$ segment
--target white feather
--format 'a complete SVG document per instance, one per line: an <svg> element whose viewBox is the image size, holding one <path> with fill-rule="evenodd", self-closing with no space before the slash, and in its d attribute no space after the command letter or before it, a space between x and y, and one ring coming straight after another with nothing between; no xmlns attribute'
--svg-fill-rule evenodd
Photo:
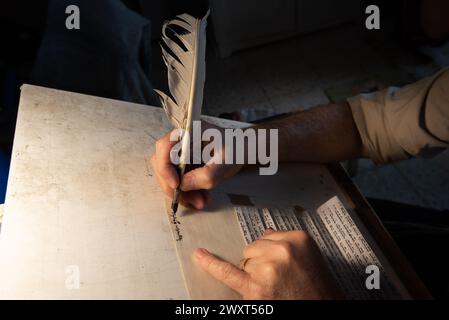
<svg viewBox="0 0 449 320"><path fill-rule="evenodd" d="M190 157L190 136L192 129L193 121L199 121L202 107L205 78L205 65L206 33L207 19L209 12L201 19L197 19L189 15L183 14L168 22L164 23L162 30L162 39L164 42L162 49L163 58L168 70L168 81L170 93L173 99L160 91L156 91L159 95L168 118L175 128L183 130L181 146L181 152L179 160L179 172L181 180L185 172L187 161ZM175 189L172 203L173 219L176 222L176 212L178 204L180 191L179 187ZM178 34L177 30L184 30ZM170 35L166 32L170 31Z"/></svg>
<svg viewBox="0 0 449 320"><path fill-rule="evenodd" d="M206 30L208 13L201 19L197 19L187 14L183 14L178 16L174 19L164 23L162 30L162 39L165 45L171 52L162 47L163 58L168 70L168 82L171 95L173 99L162 92L156 90L160 98L168 118L175 128L184 129L186 134L190 134L193 121L200 120L206 71L205 60L206 38ZM180 34L174 30L184 30ZM178 42L183 44L186 49L181 47ZM177 41L173 41L174 37Z"/></svg>

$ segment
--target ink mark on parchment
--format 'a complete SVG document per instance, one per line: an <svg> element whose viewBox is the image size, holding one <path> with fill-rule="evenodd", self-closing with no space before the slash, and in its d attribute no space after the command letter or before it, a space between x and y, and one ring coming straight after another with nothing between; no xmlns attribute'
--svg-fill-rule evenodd
<svg viewBox="0 0 449 320"><path fill-rule="evenodd" d="M181 223L179 221L175 212L173 212L172 215L172 219L171 223L175 226L174 229L175 229L176 241L182 241L183 235L182 237L181 231L179 226Z"/></svg>
<svg viewBox="0 0 449 320"><path fill-rule="evenodd" d="M151 167L148 162L148 160L144 158L144 160L146 171L146 175L150 177L154 176L153 175L152 172Z"/></svg>

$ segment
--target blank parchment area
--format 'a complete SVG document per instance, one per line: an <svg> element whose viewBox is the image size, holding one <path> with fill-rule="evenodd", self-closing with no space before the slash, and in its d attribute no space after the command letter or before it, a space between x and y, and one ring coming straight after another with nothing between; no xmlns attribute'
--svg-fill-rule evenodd
<svg viewBox="0 0 449 320"><path fill-rule="evenodd" d="M69 298L138 298L186 298L186 293L170 233L164 206L164 198L153 175L149 162L155 140L170 130L162 109L26 85L22 90L15 140L0 243L0 298ZM79 277L79 288L75 285Z"/></svg>

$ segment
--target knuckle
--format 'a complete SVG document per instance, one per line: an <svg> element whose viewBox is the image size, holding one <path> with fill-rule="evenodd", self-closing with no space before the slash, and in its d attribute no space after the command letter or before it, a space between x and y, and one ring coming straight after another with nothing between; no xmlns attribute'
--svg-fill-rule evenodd
<svg viewBox="0 0 449 320"><path fill-rule="evenodd" d="M246 257L251 253L253 247L250 245L252 244L248 245L244 248L243 252L243 256Z"/></svg>
<svg viewBox="0 0 449 320"><path fill-rule="evenodd" d="M264 296L264 289L261 287L259 286L255 288L254 291L251 296L253 299L258 300L262 299Z"/></svg>
<svg viewBox="0 0 449 320"><path fill-rule="evenodd" d="M278 274L278 266L277 264L273 262L268 262L270 263L266 263L263 268L263 272L268 280L272 280L276 278Z"/></svg>
<svg viewBox="0 0 449 320"><path fill-rule="evenodd" d="M301 242L305 242L309 241L310 237L305 231L301 230L296 230L291 232L293 238L300 241Z"/></svg>
<svg viewBox="0 0 449 320"><path fill-rule="evenodd" d="M209 272L213 271L214 262L215 262L213 258L211 257L206 257L202 259L202 265L203 269L207 270Z"/></svg>
<svg viewBox="0 0 449 320"><path fill-rule="evenodd" d="M292 236L292 237L294 240L299 246L299 248L308 248L314 245L314 241L312 237L305 232L303 231L295 231L295 232Z"/></svg>
<svg viewBox="0 0 449 320"><path fill-rule="evenodd" d="M165 184L161 184L161 188L162 187L164 193L171 198L173 197L173 191L169 186Z"/></svg>
<svg viewBox="0 0 449 320"><path fill-rule="evenodd" d="M293 247L291 243L286 241L280 241L277 245L277 250L284 256L291 256L293 252Z"/></svg>
<svg viewBox="0 0 449 320"><path fill-rule="evenodd" d="M206 190L212 189L217 185L217 181L212 172L211 173L211 168L207 166L203 166L201 181L202 179L204 189L208 189Z"/></svg>
<svg viewBox="0 0 449 320"><path fill-rule="evenodd" d="M193 190L197 188L197 179L196 175L194 171L190 172L186 175L183 177L183 181L182 181L185 185L189 186L189 188Z"/></svg>
<svg viewBox="0 0 449 320"><path fill-rule="evenodd" d="M224 263L226 264L221 264L218 268L220 277L222 281L226 281L227 280L231 277L233 270L232 266L230 264Z"/></svg>
<svg viewBox="0 0 449 320"><path fill-rule="evenodd" d="M209 190L214 188L216 185L216 181L209 175L205 175L203 181L204 181L203 185L204 189L205 189Z"/></svg>
<svg viewBox="0 0 449 320"><path fill-rule="evenodd" d="M244 250L243 251L244 256L251 253L255 248L261 244L261 242L260 240L256 240L251 243L245 246Z"/></svg>
<svg viewBox="0 0 449 320"><path fill-rule="evenodd" d="M157 180L160 187L163 192L171 198L173 195L173 191L165 182L165 180L161 179L157 174Z"/></svg>
<svg viewBox="0 0 449 320"><path fill-rule="evenodd" d="M270 295L268 294L267 293L267 288L264 286L256 284L254 284L250 294L248 295L248 299L253 300L258 300L265 299Z"/></svg>

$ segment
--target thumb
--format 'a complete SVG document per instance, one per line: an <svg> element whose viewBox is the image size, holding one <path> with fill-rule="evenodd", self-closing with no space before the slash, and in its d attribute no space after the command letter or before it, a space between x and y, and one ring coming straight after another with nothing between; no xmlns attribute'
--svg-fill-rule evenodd
<svg viewBox="0 0 449 320"><path fill-rule="evenodd" d="M248 290L249 284L249 275L232 264L223 260L219 259L210 253L206 249L200 248L195 250L194 255L195 259L202 269L208 273L217 280L244 296Z"/></svg>

